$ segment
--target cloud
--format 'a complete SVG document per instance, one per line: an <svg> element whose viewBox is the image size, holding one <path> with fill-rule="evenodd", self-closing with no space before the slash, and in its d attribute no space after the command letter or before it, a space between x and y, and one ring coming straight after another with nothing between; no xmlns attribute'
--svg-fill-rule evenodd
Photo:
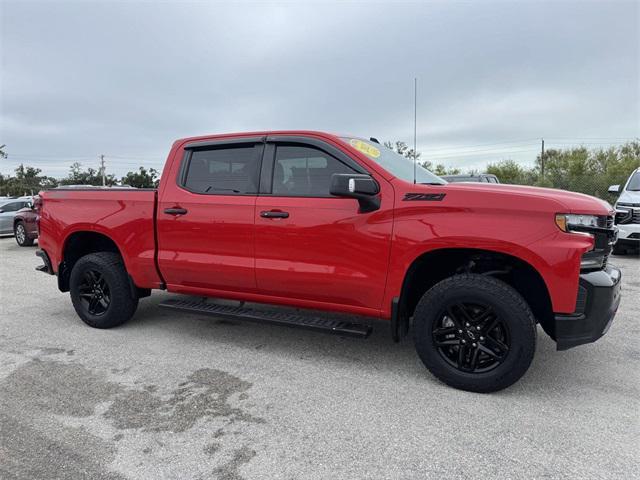
<svg viewBox="0 0 640 480"><path fill-rule="evenodd" d="M186 135L260 129L313 128L412 142L413 78L418 76L419 149L455 166L477 166L505 155L526 162L534 161L539 137L567 137L574 143L589 137L602 137L613 142L640 135L638 3L634 2L600 2L364 3L259 3L69 2L2 2L2 65L0 142L8 145L9 158L0 162L0 171L6 172L22 161L62 173L74 159L97 163L97 155L104 153L110 169L119 175L142 164L159 168L173 139ZM502 144L483 155L467 155L464 145ZM525 138L529 145L505 144Z"/></svg>

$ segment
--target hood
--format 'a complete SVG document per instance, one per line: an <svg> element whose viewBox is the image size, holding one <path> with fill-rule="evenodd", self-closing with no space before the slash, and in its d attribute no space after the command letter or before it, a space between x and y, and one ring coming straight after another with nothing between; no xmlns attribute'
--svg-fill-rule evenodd
<svg viewBox="0 0 640 480"><path fill-rule="evenodd" d="M502 184L464 183L451 183L442 187L449 191L460 191L469 192L473 191L479 194L491 194L513 198L504 198L504 202L521 201L525 202L529 199L542 199L555 202L561 210L556 213L571 213L601 215L606 215L613 214L613 208L608 202L589 195L557 189L516 185Z"/></svg>
<svg viewBox="0 0 640 480"><path fill-rule="evenodd" d="M621 203L640 204L640 191L624 190L621 194L616 203L623 202Z"/></svg>

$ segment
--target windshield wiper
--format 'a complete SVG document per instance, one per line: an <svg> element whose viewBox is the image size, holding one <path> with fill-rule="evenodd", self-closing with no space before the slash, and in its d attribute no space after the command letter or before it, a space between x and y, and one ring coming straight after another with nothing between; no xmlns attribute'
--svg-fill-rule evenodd
<svg viewBox="0 0 640 480"><path fill-rule="evenodd" d="M445 185L445 183L433 182L420 182L420 184L425 185Z"/></svg>

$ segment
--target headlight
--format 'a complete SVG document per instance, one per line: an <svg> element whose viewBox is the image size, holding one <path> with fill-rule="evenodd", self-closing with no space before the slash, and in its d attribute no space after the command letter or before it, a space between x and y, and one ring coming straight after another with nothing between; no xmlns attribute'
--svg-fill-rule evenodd
<svg viewBox="0 0 640 480"><path fill-rule="evenodd" d="M604 268L613 243L615 240L617 230L613 225L613 219L608 216L604 216L573 214L555 214L555 223L562 231L577 234L587 235L593 238L593 249L583 254L581 260L581 270L586 271Z"/></svg>
<svg viewBox="0 0 640 480"><path fill-rule="evenodd" d="M555 219L555 223L562 231L566 232L579 231L586 227L599 227L599 217L595 215L564 214L556 214ZM579 227L576 229L572 228L574 227Z"/></svg>

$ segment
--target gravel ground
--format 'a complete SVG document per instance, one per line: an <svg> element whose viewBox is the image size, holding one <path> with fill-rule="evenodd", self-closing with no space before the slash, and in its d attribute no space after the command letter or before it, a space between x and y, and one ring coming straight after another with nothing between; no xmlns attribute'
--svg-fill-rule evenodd
<svg viewBox="0 0 640 480"><path fill-rule="evenodd" d="M67 294L58 292L54 278L35 271L35 248L19 248L11 238L0 239L0 479L123 479L127 478L238 479L583 478L638 478L640 355L640 258L615 256L611 261L623 269L624 299L609 334L596 343L557 353L554 342L540 330L537 354L528 373L517 385L496 394L483 395L457 391L437 382L420 363L409 339L393 345L386 323L377 323L369 340L350 339L290 328L225 321L157 309L157 304L171 295L159 293L141 301L135 318L123 327L102 332L85 326L76 315Z"/></svg>

